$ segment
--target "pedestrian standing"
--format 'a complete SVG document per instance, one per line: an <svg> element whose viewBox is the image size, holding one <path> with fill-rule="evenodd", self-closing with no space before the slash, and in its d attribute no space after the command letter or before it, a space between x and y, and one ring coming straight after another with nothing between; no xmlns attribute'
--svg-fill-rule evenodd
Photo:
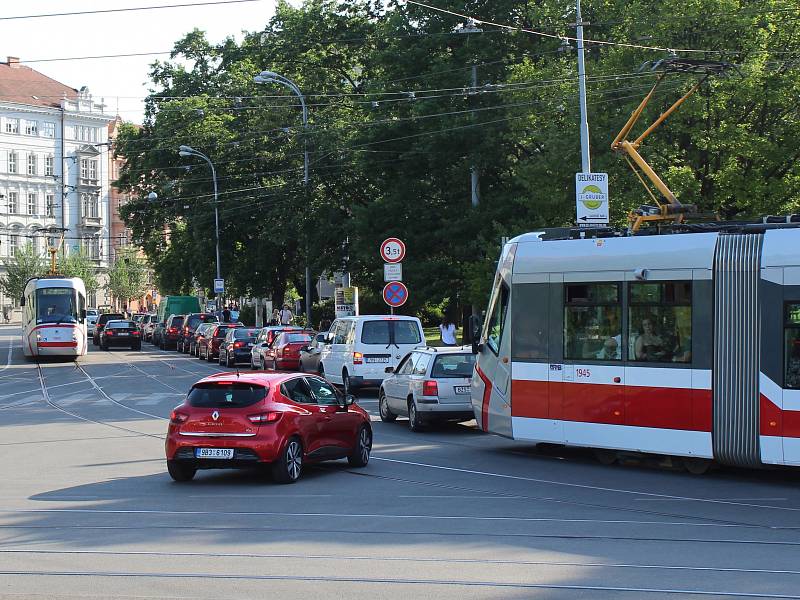
<svg viewBox="0 0 800 600"><path fill-rule="evenodd" d="M439 325L441 341L446 346L456 346L456 327L450 318L445 315L440 325Z"/></svg>
<svg viewBox="0 0 800 600"><path fill-rule="evenodd" d="M223 322L227 323L230 322L231 317L231 313L230 309L226 306L223 311Z"/></svg>
<svg viewBox="0 0 800 600"><path fill-rule="evenodd" d="M290 309L288 304L284 304L283 308L280 312L280 325L290 325L294 320L294 316Z"/></svg>
<svg viewBox="0 0 800 600"><path fill-rule="evenodd" d="M275 308L272 313L269 323L271 326L275 326L280 325L280 311L276 308Z"/></svg>

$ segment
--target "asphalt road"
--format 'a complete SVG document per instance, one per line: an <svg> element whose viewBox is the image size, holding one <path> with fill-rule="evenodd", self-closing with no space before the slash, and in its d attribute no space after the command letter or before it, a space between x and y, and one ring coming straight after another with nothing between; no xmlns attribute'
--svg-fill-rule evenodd
<svg viewBox="0 0 800 600"><path fill-rule="evenodd" d="M411 434L402 418L390 425L379 422L375 394L362 393L358 401L373 414L375 448L367 469L350 469L345 461L309 468L299 483L284 487L249 472L203 471L189 484L174 484L164 470L163 439L168 415L194 381L219 367L147 345L141 352L93 350L77 364L25 362L15 327L0 327L0 598L282 598L571 598L688 598L733 597L800 598L800 473L720 469L702 477L644 462L602 467L586 451L536 447L482 434L470 422Z"/></svg>

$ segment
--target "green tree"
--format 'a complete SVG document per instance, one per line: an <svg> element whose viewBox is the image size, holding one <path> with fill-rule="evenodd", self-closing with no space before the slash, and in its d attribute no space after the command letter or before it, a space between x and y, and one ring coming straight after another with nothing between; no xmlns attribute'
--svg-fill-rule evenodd
<svg viewBox="0 0 800 600"><path fill-rule="evenodd" d="M99 283L97 279L97 270L92 260L85 254L83 250L74 250L65 255L61 253L58 259L59 271L66 277L76 277L82 279L86 288L87 296L95 294L99 287Z"/></svg>
<svg viewBox="0 0 800 600"><path fill-rule="evenodd" d="M0 290L7 296L18 300L22 297L26 283L31 278L45 275L48 271L47 261L41 255L37 253L32 243L27 243L16 250L13 257L2 258L6 273L0 279Z"/></svg>
<svg viewBox="0 0 800 600"><path fill-rule="evenodd" d="M118 250L115 260L108 271L108 282L105 288L116 298L122 300L126 306L130 304L130 300L142 297L147 289L147 265L138 255L138 251L132 247Z"/></svg>

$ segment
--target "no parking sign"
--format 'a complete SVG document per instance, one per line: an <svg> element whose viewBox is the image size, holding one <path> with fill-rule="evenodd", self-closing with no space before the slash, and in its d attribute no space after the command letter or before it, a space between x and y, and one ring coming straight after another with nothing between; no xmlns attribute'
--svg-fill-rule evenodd
<svg viewBox="0 0 800 600"><path fill-rule="evenodd" d="M401 281L394 281L386 284L383 290L383 300L392 308L397 308L405 304L408 299L409 293L407 287Z"/></svg>

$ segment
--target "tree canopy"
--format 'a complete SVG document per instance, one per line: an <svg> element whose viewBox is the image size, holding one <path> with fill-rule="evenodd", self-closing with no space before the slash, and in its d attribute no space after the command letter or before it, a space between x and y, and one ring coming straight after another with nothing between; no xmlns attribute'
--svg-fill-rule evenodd
<svg viewBox="0 0 800 600"><path fill-rule="evenodd" d="M575 210L574 173L580 170L576 63L572 3L535 3L512 0L437 1L437 7L478 18L476 22L407 2L308 0L299 8L279 1L274 18L262 30L214 44L195 30L176 43L170 60L152 65L152 90L143 127L123 127L115 151L128 160L117 184L138 199L125 205L124 218L143 247L165 294L210 286L215 273L213 180L205 161L180 158L176 148L184 143L208 155L217 169L222 273L232 294L270 295L281 303L288 287L300 285L307 263L315 274L347 267L367 298L383 285L378 245L387 236L401 237L408 245L403 277L411 289L410 312L429 302L484 303L501 239L537 228L572 224ZM785 21L796 18L796 6L783 0L693 0L675 8L652 0L600 0L583 4L587 43L587 99L594 172L609 172L612 219L623 225L627 211L648 201L645 192L624 161L610 153L610 142L657 77L651 66L669 54L729 62L737 66L727 77L711 78L643 145L642 152L681 200L727 219L797 211L800 200L800 32ZM669 74L641 118L648 123L696 83L698 75ZM257 85L252 78L264 69L291 79L305 95L309 118L304 129L297 95L280 84ZM480 204L472 207L470 169L478 169ZM303 150L310 155L310 184L303 185ZM145 199L150 191L158 192L158 202Z"/></svg>
<svg viewBox="0 0 800 600"><path fill-rule="evenodd" d="M7 296L19 301L22 297L25 286L29 279L45 275L48 271L47 261L37 252L32 243L29 242L16 250L13 257L8 257L1 259L6 271L0 279L0 290Z"/></svg>

